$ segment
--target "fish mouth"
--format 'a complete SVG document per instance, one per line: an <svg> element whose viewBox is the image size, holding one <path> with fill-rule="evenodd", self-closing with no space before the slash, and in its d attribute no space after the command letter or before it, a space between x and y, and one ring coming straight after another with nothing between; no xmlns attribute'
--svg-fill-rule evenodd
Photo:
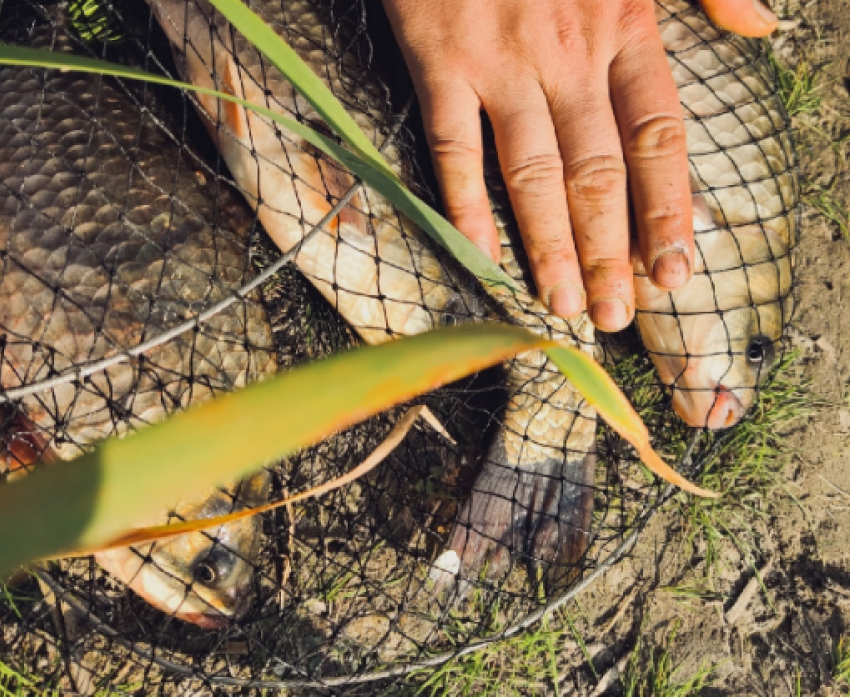
<svg viewBox="0 0 850 697"><path fill-rule="evenodd" d="M199 599L208 607L200 609L197 602L192 602L193 608L173 613L173 617L208 630L215 630L220 629L243 618L248 612L252 603L252 598L248 588L242 586L229 590L226 599Z"/></svg>
<svg viewBox="0 0 850 697"><path fill-rule="evenodd" d="M214 630L221 629L231 622L233 618L219 613L181 612L176 612L173 616L178 619L195 625L203 629L210 630Z"/></svg>
<svg viewBox="0 0 850 697"><path fill-rule="evenodd" d="M708 428L714 430L729 428L738 423L746 413L746 408L740 399L733 390L719 383L715 383L711 390L691 391L680 388L674 388L673 401L674 409L688 425L698 428Z"/></svg>

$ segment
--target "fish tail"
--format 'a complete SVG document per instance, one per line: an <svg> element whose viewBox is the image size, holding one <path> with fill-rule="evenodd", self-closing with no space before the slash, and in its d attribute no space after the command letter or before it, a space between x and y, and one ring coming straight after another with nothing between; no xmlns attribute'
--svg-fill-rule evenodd
<svg viewBox="0 0 850 697"><path fill-rule="evenodd" d="M593 499L592 480L595 467L595 452L568 459L547 459L534 464L534 468L518 467L507 461L504 449L497 444L489 451L483 468L468 499L461 509L448 546L460 559L460 579L472 580L483 573L491 582L498 582L511 572L514 562L526 563L535 580L539 577L549 592L566 585L576 576L576 566L587 547Z"/></svg>
<svg viewBox="0 0 850 697"><path fill-rule="evenodd" d="M461 509L448 546L458 557L460 579L470 581L481 575L496 583L511 572L514 561L529 567L533 584L542 581L548 593L563 587L576 577L577 564L587 548L593 504L593 483L595 472L595 414L567 379L539 352L528 352L518 356L509 363L507 382L511 394L499 427L488 449L484 464L468 499Z"/></svg>

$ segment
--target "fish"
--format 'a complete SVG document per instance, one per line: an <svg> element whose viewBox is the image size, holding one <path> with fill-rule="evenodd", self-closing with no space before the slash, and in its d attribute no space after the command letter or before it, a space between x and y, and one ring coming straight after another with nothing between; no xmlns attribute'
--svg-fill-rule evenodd
<svg viewBox="0 0 850 697"><path fill-rule="evenodd" d="M107 437L120 437L213 396L273 375L278 367L269 322L256 295L234 303L206 322L145 351L139 359L115 363L82 379L74 372L81 366L120 355L190 319L240 288L253 276L247 249L253 218L243 201L214 179L162 126L155 106L113 80L91 75L5 66L0 69L0 303L0 384L6 392L70 374L73 379L31 390L14 403L20 436L3 438L7 469L21 471L26 459L69 461ZM256 517L218 528L214 533L191 533L135 549L112 550L95 555L99 563L155 607L181 619L211 629L243 615L261 539L261 523ZM265 502L270 488L269 473L264 471L177 505L146 524L219 515ZM70 53L86 53L58 14L32 8L24 18L4 12L1 41Z"/></svg>
<svg viewBox="0 0 850 697"><path fill-rule="evenodd" d="M746 415L781 354L781 344L794 310L792 252L796 243L800 197L790 119L784 109L773 70L760 43L717 30L694 3L678 0L656 0L656 17L684 112L689 155L696 253L694 276L683 288L670 292L654 287L639 259L635 260L636 316L640 334L663 382L672 388L672 408L690 426L720 430L735 425Z"/></svg>
<svg viewBox="0 0 850 697"><path fill-rule="evenodd" d="M585 313L569 320L553 316L534 295L515 240L507 239L514 226L505 207L501 227L506 249L518 251L505 257L502 268L518 282L519 290L480 285L376 191L363 184L346 208L316 235L304 240L309 230L325 217L355 182L350 173L299 138L254 111L198 93L194 102L236 183L271 238L284 253L301 244L293 263L367 343L374 344L434 329L442 325L493 320L509 321L593 355L594 331ZM542 352L522 353L505 365L508 400L481 457L480 470L448 541L463 578L473 578L486 564L488 579L506 575L517 562L541 571L542 580L553 588L570 576L587 545L592 510L596 422L595 410ZM171 44L180 75L196 86L220 90L323 129L319 114L267 60L206 1L147 0ZM410 182L410 163L390 135L394 125L386 110L386 94L370 68L359 61L351 37L331 20L324 7L308 0L250 0L245 4L273 28L329 87L400 178Z"/></svg>
<svg viewBox="0 0 850 697"><path fill-rule="evenodd" d="M127 585L150 604L167 614L205 629L219 629L242 618L250 608L253 595L251 589L262 538L261 520L257 515L203 531L179 535L146 545L116 548L97 553L95 557L100 566ZM150 525L223 516L238 511L259 506L267 501L270 487L270 473L264 469L235 484L178 504L169 512L166 520L156 519L149 521Z"/></svg>
<svg viewBox="0 0 850 697"><path fill-rule="evenodd" d="M771 70L758 44L715 29L694 4L678 0L656 0L657 19L686 117L698 253L694 281L673 294L653 286L639 260L635 261L638 328L662 381L671 387L673 408L689 425L712 428L729 427L743 418L775 360L776 346L789 322L790 255L798 193L788 124ZM469 580L486 565L488 579L503 575L516 557L543 571L549 589L568 583L589 544L595 462L596 412L540 352L527 352L505 365L508 400L482 459L480 470L446 545L455 560L445 566ZM568 321L551 315L536 295L495 157L489 156L486 178L503 249L502 266L520 287L516 292L473 282L382 197L366 185L322 233L304 242L295 260L298 266L368 344L421 332L449 323L505 320L594 354L595 335L585 313ZM350 174L294 136L254 113L208 96L197 96L196 105L238 185L280 250L292 250L353 184ZM320 116L274 68L204 0L147 0L174 50L182 75L195 85L225 91L322 129ZM401 153L387 137L389 127L384 92L321 5L307 0L249 0L245 2L320 76L403 180L410 174Z"/></svg>

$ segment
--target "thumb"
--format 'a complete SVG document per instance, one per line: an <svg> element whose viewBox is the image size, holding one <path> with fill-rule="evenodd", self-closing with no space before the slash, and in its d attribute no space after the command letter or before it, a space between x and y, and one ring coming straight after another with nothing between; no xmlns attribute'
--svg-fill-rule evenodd
<svg viewBox="0 0 850 697"><path fill-rule="evenodd" d="M752 37L766 36L777 28L778 19L774 13L758 0L700 0L703 9L710 19L721 28L743 36Z"/></svg>

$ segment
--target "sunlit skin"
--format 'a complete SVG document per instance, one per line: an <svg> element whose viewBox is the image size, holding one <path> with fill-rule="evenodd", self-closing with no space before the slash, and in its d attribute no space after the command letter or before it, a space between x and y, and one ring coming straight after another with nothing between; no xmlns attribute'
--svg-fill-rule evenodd
<svg viewBox="0 0 850 697"><path fill-rule="evenodd" d="M498 262L500 249L483 178L480 112L484 110L492 123L502 169L541 299L556 313L568 318L586 309L597 328L610 332L624 328L634 317L635 297L629 246L629 194L634 208L641 257L654 285L673 290L686 284L694 271L694 244L685 134L681 109L656 25L653 0L428 0L383 0L420 96L428 139L449 219L487 255ZM777 18L756 0L700 0L707 14L720 26L745 36L765 36L777 27Z"/></svg>

